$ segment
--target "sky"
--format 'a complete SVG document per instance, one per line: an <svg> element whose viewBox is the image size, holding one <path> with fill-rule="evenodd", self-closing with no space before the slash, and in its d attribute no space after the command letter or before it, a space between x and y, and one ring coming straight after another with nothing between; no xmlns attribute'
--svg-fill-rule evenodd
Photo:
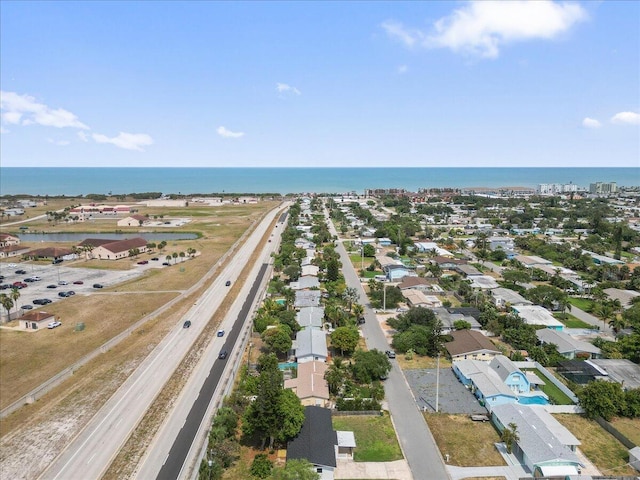
<svg viewBox="0 0 640 480"><path fill-rule="evenodd" d="M640 1L575 2L527 1L492 2L310 1L255 2L85 1L0 1L0 167L91 166L134 167L536 167L640 167Z"/></svg>

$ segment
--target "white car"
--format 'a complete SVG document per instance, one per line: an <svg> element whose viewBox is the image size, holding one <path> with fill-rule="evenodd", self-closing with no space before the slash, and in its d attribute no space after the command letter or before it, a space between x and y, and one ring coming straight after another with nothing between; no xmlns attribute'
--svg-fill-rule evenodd
<svg viewBox="0 0 640 480"><path fill-rule="evenodd" d="M47 327L49 329L53 329L62 325L62 323L58 321L52 321L54 322L50 322Z"/></svg>
<svg viewBox="0 0 640 480"><path fill-rule="evenodd" d="M66 281L60 281L59 280L58 285L68 285L68 282Z"/></svg>
<svg viewBox="0 0 640 480"><path fill-rule="evenodd" d="M17 264L13 263L9 263L8 266L9 268L13 268L17 267Z"/></svg>

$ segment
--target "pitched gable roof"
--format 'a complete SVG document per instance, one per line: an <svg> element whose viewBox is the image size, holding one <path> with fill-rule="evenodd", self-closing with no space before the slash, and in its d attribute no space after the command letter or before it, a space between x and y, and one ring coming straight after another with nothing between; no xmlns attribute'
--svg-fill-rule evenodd
<svg viewBox="0 0 640 480"><path fill-rule="evenodd" d="M465 330L452 331L450 334L454 339L454 340L445 344L447 350L451 356L466 354L485 350L493 353L500 354L500 352L488 338L478 331L469 330Z"/></svg>
<svg viewBox="0 0 640 480"><path fill-rule="evenodd" d="M330 410L324 408L313 406L307 406L305 409L305 419L301 430L297 436L287 444L287 461L295 459L305 459L315 465L319 465L336 467L335 448L337 444L337 436L335 431L333 430Z"/></svg>
<svg viewBox="0 0 640 480"><path fill-rule="evenodd" d="M136 248L144 247L147 245L147 241L141 237L134 237L136 238L127 239L113 242L101 245L105 249L113 253L118 253L128 251L131 249Z"/></svg>

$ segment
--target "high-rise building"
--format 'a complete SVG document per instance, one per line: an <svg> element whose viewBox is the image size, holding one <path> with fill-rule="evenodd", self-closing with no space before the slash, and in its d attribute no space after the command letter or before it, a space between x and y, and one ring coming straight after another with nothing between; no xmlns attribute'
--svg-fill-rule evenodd
<svg viewBox="0 0 640 480"><path fill-rule="evenodd" d="M617 193L618 190L616 182L598 182L590 184L589 191L591 194L606 195L610 194Z"/></svg>

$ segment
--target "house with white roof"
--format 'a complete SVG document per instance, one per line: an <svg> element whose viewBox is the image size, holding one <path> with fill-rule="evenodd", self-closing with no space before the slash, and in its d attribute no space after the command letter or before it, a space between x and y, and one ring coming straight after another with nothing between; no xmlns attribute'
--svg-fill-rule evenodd
<svg viewBox="0 0 640 480"><path fill-rule="evenodd" d="M319 279L314 276L302 276L297 281L289 283L289 288L293 290L318 289L320 285Z"/></svg>
<svg viewBox="0 0 640 480"><path fill-rule="evenodd" d="M417 242L413 244L419 253L424 253L428 252L433 251L436 255L446 257L453 257L453 254L447 250L441 247L435 242Z"/></svg>
<svg viewBox="0 0 640 480"><path fill-rule="evenodd" d="M312 307L316 307L320 305L321 293L319 290L296 290L295 293L294 308Z"/></svg>
<svg viewBox="0 0 640 480"><path fill-rule="evenodd" d="M544 326L549 329L562 331L564 329L564 325L551 314L548 310L541 306L537 305L517 305L512 307L513 311L529 325L537 325Z"/></svg>

